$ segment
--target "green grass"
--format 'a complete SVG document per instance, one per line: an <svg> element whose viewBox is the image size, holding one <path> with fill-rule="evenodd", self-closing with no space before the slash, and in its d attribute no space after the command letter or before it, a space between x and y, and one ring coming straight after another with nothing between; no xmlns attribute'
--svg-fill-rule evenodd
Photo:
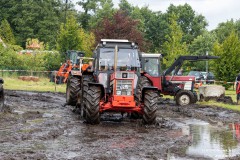
<svg viewBox="0 0 240 160"><path fill-rule="evenodd" d="M49 79L45 78L40 78L38 82L29 81L25 81L15 78L4 78L4 87L5 89L14 90L18 90L35 91L40 91L44 92L48 91L53 92L61 92L65 93L66 91L66 85L64 84L59 85L55 85L53 82L49 82Z"/></svg>
<svg viewBox="0 0 240 160"><path fill-rule="evenodd" d="M240 111L240 105L234 105L222 103L214 101L210 101L208 102L198 102L198 104L203 105L217 106L223 108L229 109L231 110ZM233 102L236 102L236 91L232 89L234 88L229 88L231 89L225 91L225 96L230 96L232 98Z"/></svg>

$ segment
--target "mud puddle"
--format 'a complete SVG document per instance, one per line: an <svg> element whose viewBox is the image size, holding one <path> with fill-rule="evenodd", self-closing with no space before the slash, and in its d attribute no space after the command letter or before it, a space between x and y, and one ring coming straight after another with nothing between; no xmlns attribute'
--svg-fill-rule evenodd
<svg viewBox="0 0 240 160"><path fill-rule="evenodd" d="M212 159L216 160L220 159L224 159L232 157L239 155L240 151L240 123L231 123L227 125L212 125L207 122L201 120L193 119L177 119L176 126L180 128L183 135L187 135L191 142L190 146L185 148L185 152L187 159ZM177 156L173 154L169 150L168 158L169 160L182 159L182 158Z"/></svg>

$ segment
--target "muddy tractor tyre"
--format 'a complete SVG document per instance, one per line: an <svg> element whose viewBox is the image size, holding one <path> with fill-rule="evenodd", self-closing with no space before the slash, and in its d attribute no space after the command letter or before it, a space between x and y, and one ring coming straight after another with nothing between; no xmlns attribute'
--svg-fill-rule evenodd
<svg viewBox="0 0 240 160"><path fill-rule="evenodd" d="M66 103L69 105L75 106L77 102L77 96L80 91L80 87L81 83L80 85L81 82L79 78L77 77L70 76L67 82L66 95Z"/></svg>
<svg viewBox="0 0 240 160"><path fill-rule="evenodd" d="M2 84L0 84L0 112L2 112L4 108L4 90Z"/></svg>
<svg viewBox="0 0 240 160"><path fill-rule="evenodd" d="M146 87L151 86L151 82L149 81L147 77L143 76L142 75L139 79L139 81L137 87L136 96L135 96L138 102L142 101L141 97L142 93L143 86L144 87Z"/></svg>
<svg viewBox="0 0 240 160"><path fill-rule="evenodd" d="M88 85L89 82L93 82L94 81L94 77L91 75L83 75L82 80L82 92L81 101L80 99L81 104L84 104L82 108L81 109L81 113L82 117L86 118L84 117L86 117L86 113L85 109L86 111L85 103L86 99L85 101L87 95L89 86Z"/></svg>
<svg viewBox="0 0 240 160"><path fill-rule="evenodd" d="M186 90L182 90L177 93L175 99L176 97L176 104L182 106L190 105L190 104L194 103L196 98L195 98L194 94L190 91Z"/></svg>
<svg viewBox="0 0 240 160"><path fill-rule="evenodd" d="M142 75L139 79L139 81L137 87L136 95L135 96L137 103L141 103L142 99L141 94L142 96L142 91L143 87L147 87L152 85L151 84L147 77L143 76ZM143 118L142 117L142 115L137 112L133 112L132 114L131 112L130 118L135 119Z"/></svg>
<svg viewBox="0 0 240 160"><path fill-rule="evenodd" d="M101 88L96 86L90 86L87 93L85 101L86 120L88 124L99 124L100 122L100 112L99 108L101 95Z"/></svg>
<svg viewBox="0 0 240 160"><path fill-rule="evenodd" d="M143 115L143 119L142 119L144 124L154 124L156 121L156 114L157 108L158 94L155 92L157 91L149 90L145 92L144 101Z"/></svg>

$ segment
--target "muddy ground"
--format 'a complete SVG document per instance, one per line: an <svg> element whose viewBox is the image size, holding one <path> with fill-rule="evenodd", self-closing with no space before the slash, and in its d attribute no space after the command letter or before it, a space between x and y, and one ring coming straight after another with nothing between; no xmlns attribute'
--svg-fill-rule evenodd
<svg viewBox="0 0 240 160"><path fill-rule="evenodd" d="M15 91L6 91L6 105L8 109L8 113L0 113L0 160L17 159L77 159L137 159L172 159L170 153L179 158L174 159L213 159L211 158L192 156L186 154L186 148L192 144L192 138L188 134L184 134L176 123L185 119L198 119L203 120L213 125L221 127L229 123L236 122L240 122L240 113L238 113L215 107L209 106L192 105L187 107L179 107L172 103L163 102L164 104L159 105L157 124L150 126L142 125L141 120L129 119L125 114L122 119L121 115L115 114L111 115L107 114L103 115L101 125L90 125L85 123L78 114L72 112L72 106L64 106L65 100L64 94L60 93L46 93ZM228 159L240 159L240 153Z"/></svg>

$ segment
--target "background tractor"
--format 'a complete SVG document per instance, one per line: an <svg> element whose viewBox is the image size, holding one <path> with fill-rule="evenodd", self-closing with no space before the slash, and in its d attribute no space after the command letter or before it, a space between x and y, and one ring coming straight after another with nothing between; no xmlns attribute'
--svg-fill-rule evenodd
<svg viewBox="0 0 240 160"><path fill-rule="evenodd" d="M173 63L169 68L162 72L161 69L160 61L162 57L161 54L148 54L144 53L146 54L141 54L141 62L142 70L141 74L144 79L145 79L144 82L149 84L147 85L155 86L161 94L166 95L170 95L175 97L176 103L178 105L184 106L192 103L196 103L197 99L197 95L194 91L195 76L185 76L177 75L178 72L181 68L185 60L186 61L200 61L212 59L216 59L219 57L213 56L181 56L173 62Z"/></svg>
<svg viewBox="0 0 240 160"><path fill-rule="evenodd" d="M56 72L52 72L50 81L59 84L66 83L70 72L73 70L79 70L79 57L84 57L84 53L80 51L70 50L66 52L66 61L65 63L61 65L60 69Z"/></svg>
<svg viewBox="0 0 240 160"><path fill-rule="evenodd" d="M150 83L145 83L145 78L140 75L140 53L138 49L138 45L127 40L116 40L102 39L94 52L92 69L88 70L88 69L81 72L81 78L78 79L78 83L77 106L80 110L81 114L89 124L96 124L100 123L100 117L101 113L108 112L132 113L136 113L142 116L143 124L151 124L155 122L156 118L157 103L158 97L157 88L150 85Z"/></svg>
<svg viewBox="0 0 240 160"><path fill-rule="evenodd" d="M3 83L4 83L3 79L0 78L0 112L3 111L4 107L4 94Z"/></svg>

